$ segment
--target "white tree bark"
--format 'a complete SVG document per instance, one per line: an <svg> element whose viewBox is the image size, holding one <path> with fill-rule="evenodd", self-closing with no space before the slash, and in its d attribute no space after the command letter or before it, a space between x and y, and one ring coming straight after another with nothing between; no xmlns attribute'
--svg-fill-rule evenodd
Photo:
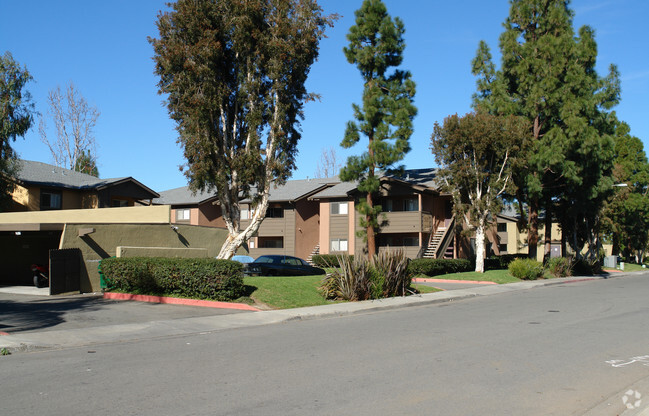
<svg viewBox="0 0 649 416"><path fill-rule="evenodd" d="M486 225L485 216L481 215L478 221L476 228L476 261L475 272L484 273L485 243L485 231Z"/></svg>

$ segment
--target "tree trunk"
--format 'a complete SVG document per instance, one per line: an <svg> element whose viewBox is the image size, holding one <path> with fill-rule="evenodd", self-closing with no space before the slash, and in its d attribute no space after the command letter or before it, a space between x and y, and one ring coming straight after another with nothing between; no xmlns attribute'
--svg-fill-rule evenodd
<svg viewBox="0 0 649 416"><path fill-rule="evenodd" d="M545 265L550 258L551 256L552 230L552 219L551 202L548 198L546 201L544 227L544 255L543 262Z"/></svg>
<svg viewBox="0 0 649 416"><path fill-rule="evenodd" d="M567 228L565 219L563 219L561 225L561 253L562 257L567 257L567 244L566 231L565 231Z"/></svg>
<svg viewBox="0 0 649 416"><path fill-rule="evenodd" d="M372 225L373 221L370 215L366 215L366 220L368 224L366 228L367 246L369 259L370 258L371 260L376 251L375 231ZM367 193L366 201L370 210L373 210L374 205L373 204L373 199L371 193Z"/></svg>
<svg viewBox="0 0 649 416"><path fill-rule="evenodd" d="M475 272L484 273L485 242L485 221L483 218L479 218L476 230L476 260Z"/></svg>
<svg viewBox="0 0 649 416"><path fill-rule="evenodd" d="M539 201L535 198L531 198L529 206L529 221L528 244L528 256L530 259L537 260L537 249L539 237L538 234L539 219L538 217Z"/></svg>
<svg viewBox="0 0 649 416"><path fill-rule="evenodd" d="M242 232L239 227L240 222L237 218L234 220L227 215L222 215L228 230L228 235L217 257L219 259L230 259L236 252L238 248L256 234L266 214L268 206L269 194L267 189L262 195L261 201L257 205L253 216L250 223ZM240 211L237 204L236 209L227 209L227 212L231 215L239 216ZM222 207L224 207L225 197L221 201Z"/></svg>

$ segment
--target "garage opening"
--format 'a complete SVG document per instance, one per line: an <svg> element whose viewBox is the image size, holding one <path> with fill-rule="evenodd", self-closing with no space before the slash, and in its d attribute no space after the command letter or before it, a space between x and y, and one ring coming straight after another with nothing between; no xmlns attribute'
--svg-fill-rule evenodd
<svg viewBox="0 0 649 416"><path fill-rule="evenodd" d="M0 231L0 286L33 286L33 275L31 269L32 264L49 265L49 252L53 249L58 249L61 237L62 231L58 230L52 230L48 231Z"/></svg>

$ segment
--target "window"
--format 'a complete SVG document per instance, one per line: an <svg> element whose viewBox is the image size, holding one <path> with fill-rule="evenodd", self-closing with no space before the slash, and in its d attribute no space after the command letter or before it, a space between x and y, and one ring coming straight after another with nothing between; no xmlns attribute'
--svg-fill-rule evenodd
<svg viewBox="0 0 649 416"><path fill-rule="evenodd" d="M345 202L333 202L329 205L331 205L331 214L347 215L348 213L348 204L345 200Z"/></svg>
<svg viewBox="0 0 649 416"><path fill-rule="evenodd" d="M393 201L391 200L384 200L382 204L382 210L386 212L392 212L393 210Z"/></svg>
<svg viewBox="0 0 649 416"><path fill-rule="evenodd" d="M500 255L505 254L507 254L507 244L499 244L499 253Z"/></svg>
<svg viewBox="0 0 649 416"><path fill-rule="evenodd" d="M284 209L280 207L269 207L267 210L266 214L266 218L283 218L284 216Z"/></svg>
<svg viewBox="0 0 649 416"><path fill-rule="evenodd" d="M418 203L418 199L407 199L405 200L404 201L404 211L417 211L419 210Z"/></svg>
<svg viewBox="0 0 649 416"><path fill-rule="evenodd" d="M268 237L266 238L259 238L259 247L262 248L283 248L283 238L281 237Z"/></svg>
<svg viewBox="0 0 649 416"><path fill-rule="evenodd" d="M62 195L60 191L41 191L40 206L41 210L60 210L62 207Z"/></svg>
<svg viewBox="0 0 649 416"><path fill-rule="evenodd" d="M348 243L347 239L332 239L331 242L331 250L332 252L339 251L347 251L348 249Z"/></svg>
<svg viewBox="0 0 649 416"><path fill-rule="evenodd" d="M128 200L118 199L113 199L112 202L112 207L125 207L129 206L129 202Z"/></svg>
<svg viewBox="0 0 649 416"><path fill-rule="evenodd" d="M176 212L176 220L179 221L189 221L190 219L190 209L177 209Z"/></svg>
<svg viewBox="0 0 649 416"><path fill-rule="evenodd" d="M404 237L403 240L403 246L413 247L414 246L419 246L419 238L417 237Z"/></svg>
<svg viewBox="0 0 649 416"><path fill-rule="evenodd" d="M497 226L497 231L500 232L506 232L507 230L507 223L498 223Z"/></svg>
<svg viewBox="0 0 649 416"><path fill-rule="evenodd" d="M254 209L249 209L247 206L246 208L242 208L240 211L240 219L242 220L246 220L251 219L254 214Z"/></svg>

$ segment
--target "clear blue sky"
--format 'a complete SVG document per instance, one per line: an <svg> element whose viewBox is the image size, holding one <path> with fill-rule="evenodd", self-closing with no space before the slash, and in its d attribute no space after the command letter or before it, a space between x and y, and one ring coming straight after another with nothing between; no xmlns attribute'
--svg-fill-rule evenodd
<svg viewBox="0 0 649 416"><path fill-rule="evenodd" d="M0 54L7 50L32 73L35 81L28 86L39 112L46 113L47 91L72 80L87 100L101 111L96 131L99 171L102 178L131 176L158 192L187 184L178 167L184 162L180 148L176 143L176 133L157 92L157 78L153 73L152 50L146 36L157 36L155 22L158 11L167 8L163 0L61 1L29 0L0 0ZM407 45L403 68L410 70L417 85L416 105L419 111L411 141L412 151L404 158L407 168L423 168L435 165L428 143L435 123L450 114L469 112L476 81L470 73L470 63L481 39L486 40L497 57L499 35L509 9L508 0L425 1L403 0L384 0L391 15L401 17L405 24ZM339 146L346 123L352 116L351 103L360 101L362 85L356 68L347 63L342 52L349 27L354 24L354 11L361 6L362 0L321 0L326 12L343 15L321 43L320 60L313 66L308 83L310 90L321 94L322 101L307 104L298 158L298 168L292 177L298 179L314 176L322 149L334 146L341 162L350 154L360 154L361 146L343 151ZM575 0L570 4L576 14L575 27L587 24L595 29L599 51L597 69L602 76L612 62L618 65L622 79L622 101L616 108L619 118L629 123L633 134L641 139L647 149L649 142L649 61L646 19L649 14L649 3L645 0ZM50 163L52 159L47 148L40 140L36 127L13 145L22 158Z"/></svg>

